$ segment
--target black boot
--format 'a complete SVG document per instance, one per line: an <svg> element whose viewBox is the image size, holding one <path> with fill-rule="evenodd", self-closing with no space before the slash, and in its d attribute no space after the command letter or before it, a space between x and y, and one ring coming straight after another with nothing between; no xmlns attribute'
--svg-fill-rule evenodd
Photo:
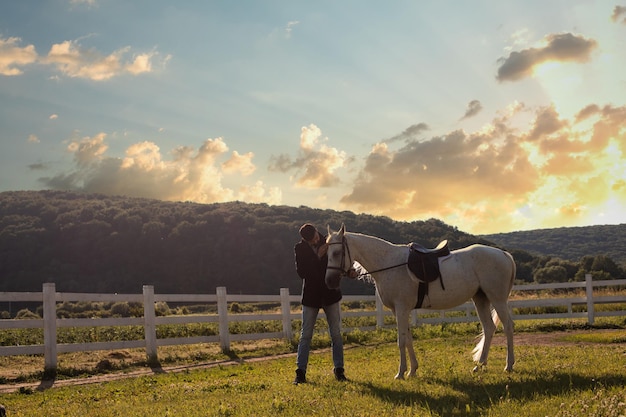
<svg viewBox="0 0 626 417"><path fill-rule="evenodd" d="M301 369L297 369L296 372L296 376L294 382L295 385L302 383L306 383L306 375L305 371Z"/></svg>
<svg viewBox="0 0 626 417"><path fill-rule="evenodd" d="M344 372L344 368L335 368L334 370L334 374L337 381L344 382L342 381L347 381L347 379Z"/></svg>

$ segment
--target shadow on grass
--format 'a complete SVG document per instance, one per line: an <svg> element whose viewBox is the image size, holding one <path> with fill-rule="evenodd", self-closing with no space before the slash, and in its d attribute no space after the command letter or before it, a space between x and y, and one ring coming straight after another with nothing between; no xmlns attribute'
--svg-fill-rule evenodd
<svg viewBox="0 0 626 417"><path fill-rule="evenodd" d="M624 379L623 374L610 374L597 377L584 376L574 373L564 373L560 372L548 377L525 378L521 381L511 380L505 380L494 383L483 383L479 379L465 380L447 380L436 378L428 380L429 385L437 385L449 387L458 392L458 395L445 394L441 395L429 395L425 386L405 385L400 386L396 389L392 386L384 386L373 383L352 382L362 387L365 392L386 402L400 406L406 406L419 405L427 408L437 415L456 416L480 416L491 407L505 401L518 401L522 402L543 397L559 396L574 389L583 391L598 388L622 387ZM403 381L398 384L411 384L411 381Z"/></svg>

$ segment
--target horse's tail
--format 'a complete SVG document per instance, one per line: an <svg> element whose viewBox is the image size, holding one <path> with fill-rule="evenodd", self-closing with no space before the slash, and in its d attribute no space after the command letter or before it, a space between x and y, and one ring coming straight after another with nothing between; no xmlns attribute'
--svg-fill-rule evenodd
<svg viewBox="0 0 626 417"><path fill-rule="evenodd" d="M475 347L472 352L474 362L479 362L484 347L485 339L484 327L479 336L480 339ZM499 317L495 309L492 308L491 311L492 320L496 327L499 325L500 321Z"/></svg>

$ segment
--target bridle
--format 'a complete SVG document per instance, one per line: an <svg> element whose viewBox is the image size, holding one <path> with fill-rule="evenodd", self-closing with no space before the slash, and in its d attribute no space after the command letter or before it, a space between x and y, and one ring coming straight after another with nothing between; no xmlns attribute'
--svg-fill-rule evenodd
<svg viewBox="0 0 626 417"><path fill-rule="evenodd" d="M340 267L331 266L327 266L327 269L340 271L340 276L348 276L350 267L353 263L351 259L350 251L345 236L342 236L341 242L332 242L328 243L329 247L331 245L341 244L342 246L341 258ZM345 265L346 255L347 253L349 267L346 270L342 267Z"/></svg>
<svg viewBox="0 0 626 417"><path fill-rule="evenodd" d="M340 271L340 277L348 276L350 268L353 263L349 247L346 239L343 235L341 242L329 242L328 245L335 245L342 244L342 250L340 267L331 266L327 266L327 269ZM408 261L399 264L387 267L372 271L368 271L364 273L359 274L356 278L392 269L402 266L407 265ZM348 260L348 268L344 270L343 266L345 265L346 255Z"/></svg>

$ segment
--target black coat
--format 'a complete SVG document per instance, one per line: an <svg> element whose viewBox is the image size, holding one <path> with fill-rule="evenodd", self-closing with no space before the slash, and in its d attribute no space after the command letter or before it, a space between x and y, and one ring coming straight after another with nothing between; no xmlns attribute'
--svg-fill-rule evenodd
<svg viewBox="0 0 626 417"><path fill-rule="evenodd" d="M304 306L318 308L336 303L342 298L341 290L337 289L329 289L325 283L325 276L328 259L326 254L321 258L319 258L312 247L303 239L294 246L296 270L299 277L303 280L302 297L302 303Z"/></svg>

